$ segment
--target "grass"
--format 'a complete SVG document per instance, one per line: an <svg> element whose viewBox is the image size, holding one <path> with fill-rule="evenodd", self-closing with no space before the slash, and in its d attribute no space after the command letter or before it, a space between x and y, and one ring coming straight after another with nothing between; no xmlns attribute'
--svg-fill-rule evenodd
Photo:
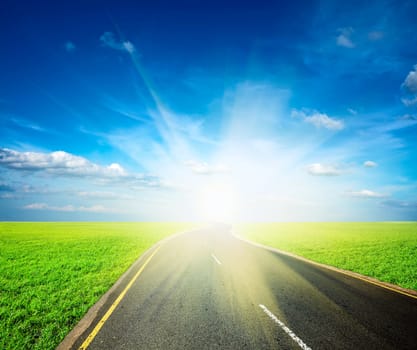
<svg viewBox="0 0 417 350"><path fill-rule="evenodd" d="M0 349L54 349L96 301L108 290L125 270L147 249L161 239L176 232L191 228L192 224L152 223L0 223Z"/></svg>
<svg viewBox="0 0 417 350"><path fill-rule="evenodd" d="M417 222L391 222L389 223L276 223L239 225L238 230L239 234L246 238L256 242L300 255L311 260L356 272L407 288L417 290Z"/></svg>

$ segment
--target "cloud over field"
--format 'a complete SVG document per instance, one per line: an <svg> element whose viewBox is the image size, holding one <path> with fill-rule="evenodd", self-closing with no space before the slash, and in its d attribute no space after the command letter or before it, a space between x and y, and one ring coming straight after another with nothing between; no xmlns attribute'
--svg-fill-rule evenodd
<svg viewBox="0 0 417 350"><path fill-rule="evenodd" d="M35 152L22 152L5 148L0 148L0 166L13 170L28 172L40 172L52 175L68 177L94 178L109 182L125 181L127 184L140 186L155 187L163 186L161 180L154 176L128 173L119 163L113 163L107 166L102 166L94 163L83 157L74 155L63 151L57 151L49 153Z"/></svg>
<svg viewBox="0 0 417 350"><path fill-rule="evenodd" d="M318 112L319 111L313 111L299 110L293 109L290 115L294 118L300 118L305 122L313 125L318 128L323 128L331 130L335 130L335 131L344 129L345 126L343 121L328 116L327 114Z"/></svg>
<svg viewBox="0 0 417 350"><path fill-rule="evenodd" d="M338 176L342 174L342 170L335 166L331 165L327 165L319 163L314 163L307 166L307 170L310 175L317 176Z"/></svg>
<svg viewBox="0 0 417 350"><path fill-rule="evenodd" d="M360 198L379 198L386 197L386 195L380 193L365 189L357 191L348 191L347 190L346 195L353 197Z"/></svg>
<svg viewBox="0 0 417 350"><path fill-rule="evenodd" d="M386 200L381 202L381 205L394 208L405 209L417 209L417 201L411 201L397 200L391 199L393 200Z"/></svg>
<svg viewBox="0 0 417 350"><path fill-rule="evenodd" d="M102 191L80 191L76 193L78 197L89 199L93 199L112 200L128 200L136 198L133 196L119 193Z"/></svg>
<svg viewBox="0 0 417 350"><path fill-rule="evenodd" d="M101 205L94 205L89 207L81 206L77 207L72 205L56 206L51 206L45 203L30 203L32 204L25 205L22 209L33 210L45 210L49 211L68 212L79 212L102 213L109 213L116 211L113 209L107 208Z"/></svg>

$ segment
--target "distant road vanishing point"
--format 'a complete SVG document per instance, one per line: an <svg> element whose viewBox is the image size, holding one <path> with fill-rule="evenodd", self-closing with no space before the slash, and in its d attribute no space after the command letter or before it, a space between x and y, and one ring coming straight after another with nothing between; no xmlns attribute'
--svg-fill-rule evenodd
<svg viewBox="0 0 417 350"><path fill-rule="evenodd" d="M294 349L417 349L417 299L366 282L295 258L254 246L236 238L225 227L217 226L181 234L156 246L142 257L137 265L107 299L85 329L77 335L72 344L73 349Z"/></svg>

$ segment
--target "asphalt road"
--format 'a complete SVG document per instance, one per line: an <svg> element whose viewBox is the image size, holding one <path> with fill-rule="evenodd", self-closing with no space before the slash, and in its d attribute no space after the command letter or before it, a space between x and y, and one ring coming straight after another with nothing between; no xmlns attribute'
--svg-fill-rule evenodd
<svg viewBox="0 0 417 350"><path fill-rule="evenodd" d="M90 343L87 349L292 349L417 349L417 300L345 275L286 256L253 246L237 239L224 229L219 227L180 235L162 244ZM75 343L74 348L78 348L100 320L110 305L111 299L93 323Z"/></svg>

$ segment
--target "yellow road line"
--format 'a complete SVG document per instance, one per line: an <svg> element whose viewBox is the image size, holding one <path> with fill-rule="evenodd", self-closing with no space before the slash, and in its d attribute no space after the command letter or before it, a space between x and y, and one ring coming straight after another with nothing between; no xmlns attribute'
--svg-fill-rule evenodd
<svg viewBox="0 0 417 350"><path fill-rule="evenodd" d="M84 350L88 347L100 330L104 324L111 315L123 298L127 292L142 272L146 266L157 252L160 248L160 245L148 258L142 266L130 281L128 284L113 303L105 314L92 331L79 348L79 350Z"/></svg>

